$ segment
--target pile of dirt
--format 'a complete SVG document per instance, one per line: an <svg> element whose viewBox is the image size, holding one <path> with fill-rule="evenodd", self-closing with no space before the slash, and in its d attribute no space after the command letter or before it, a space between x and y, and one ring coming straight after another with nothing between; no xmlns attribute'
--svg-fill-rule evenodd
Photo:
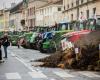
<svg viewBox="0 0 100 80"><path fill-rule="evenodd" d="M54 54L51 55L51 56L41 59L35 61L44 62L44 64L39 66L41 66L41 67L45 66L46 67L53 67L53 68L57 67L57 63L58 65L59 63L62 59L62 57L66 54L58 52Z"/></svg>
<svg viewBox="0 0 100 80"><path fill-rule="evenodd" d="M82 37L77 41L74 43L77 47L82 47L88 45L92 45L90 44L94 45L98 45L100 42L100 34L99 36L100 32L100 31L94 31L92 32L87 35L80 36Z"/></svg>
<svg viewBox="0 0 100 80"><path fill-rule="evenodd" d="M58 52L54 54L53 54L50 56L43 59L38 60L36 61L43 62L44 62L44 64L39 66L44 67L51 67L56 68L54 67L67 68L74 69L89 70L100 71L100 63L99 52L100 36L99 37L100 31L93 31L95 32L91 32L90 34L82 36L81 39L74 43L76 48L77 47L79 48L79 52L76 56L74 48L68 49L63 52ZM77 57L79 58L76 58Z"/></svg>

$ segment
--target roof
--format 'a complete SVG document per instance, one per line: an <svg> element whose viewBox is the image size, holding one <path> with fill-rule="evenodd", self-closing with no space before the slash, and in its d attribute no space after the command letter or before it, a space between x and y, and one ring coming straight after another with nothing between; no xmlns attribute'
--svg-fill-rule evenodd
<svg viewBox="0 0 100 80"><path fill-rule="evenodd" d="M48 0L29 0L29 4L31 2L39 1L44 2L48 2Z"/></svg>
<svg viewBox="0 0 100 80"><path fill-rule="evenodd" d="M63 5L63 0L58 0L54 2L49 2L46 4L40 7L38 7L38 9L41 8L52 5L56 5L54 4L59 5Z"/></svg>
<svg viewBox="0 0 100 80"><path fill-rule="evenodd" d="M18 4L11 8L10 9L10 13L17 12L15 11L19 11L21 5L22 7L23 5L23 1L19 3Z"/></svg>

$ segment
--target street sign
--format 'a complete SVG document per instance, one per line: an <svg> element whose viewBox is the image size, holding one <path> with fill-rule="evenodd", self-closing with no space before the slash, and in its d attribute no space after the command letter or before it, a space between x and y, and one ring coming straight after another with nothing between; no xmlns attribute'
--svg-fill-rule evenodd
<svg viewBox="0 0 100 80"><path fill-rule="evenodd" d="M79 53L79 49L77 48L75 48L75 53L78 54Z"/></svg>
<svg viewBox="0 0 100 80"><path fill-rule="evenodd" d="M100 43L99 45L99 51L100 49Z"/></svg>
<svg viewBox="0 0 100 80"><path fill-rule="evenodd" d="M66 43L66 38L62 40L61 41L62 50L65 50L67 48Z"/></svg>
<svg viewBox="0 0 100 80"><path fill-rule="evenodd" d="M70 48L74 47L72 43L68 41L67 40L66 38L62 40L61 41L62 50L67 50L65 49Z"/></svg>

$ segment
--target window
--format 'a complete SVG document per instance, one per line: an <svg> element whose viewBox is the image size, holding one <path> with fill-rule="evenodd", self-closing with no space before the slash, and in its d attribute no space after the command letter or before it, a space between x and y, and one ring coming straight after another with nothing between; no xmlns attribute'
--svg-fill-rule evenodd
<svg viewBox="0 0 100 80"><path fill-rule="evenodd" d="M29 10L31 16L31 7Z"/></svg>
<svg viewBox="0 0 100 80"><path fill-rule="evenodd" d="M61 11L61 8L58 8L58 11Z"/></svg>
<svg viewBox="0 0 100 80"><path fill-rule="evenodd" d="M86 11L87 15L87 20L89 17L89 10Z"/></svg>
<svg viewBox="0 0 100 80"><path fill-rule="evenodd" d="M76 6L80 5L79 4L79 0L76 0Z"/></svg>
<svg viewBox="0 0 100 80"><path fill-rule="evenodd" d="M69 3L67 6L69 10Z"/></svg>
<svg viewBox="0 0 100 80"><path fill-rule="evenodd" d="M43 10L42 8L41 14L43 14Z"/></svg>
<svg viewBox="0 0 100 80"><path fill-rule="evenodd" d="M35 7L33 7L33 11L35 15Z"/></svg>
<svg viewBox="0 0 100 80"><path fill-rule="evenodd" d="M71 19L73 22L73 14L71 14Z"/></svg>
<svg viewBox="0 0 100 80"><path fill-rule="evenodd" d="M73 8L73 4L72 2L72 6Z"/></svg>
<svg viewBox="0 0 100 80"><path fill-rule="evenodd" d="M32 8L32 16L34 14L33 12L34 10L32 6Z"/></svg>
<svg viewBox="0 0 100 80"><path fill-rule="evenodd" d="M81 4L83 4L83 0L81 0Z"/></svg>
<svg viewBox="0 0 100 80"><path fill-rule="evenodd" d="M65 7L64 5L64 9L65 11Z"/></svg>
<svg viewBox="0 0 100 80"><path fill-rule="evenodd" d="M97 13L96 12L96 8L93 8L93 14Z"/></svg>
<svg viewBox="0 0 100 80"><path fill-rule="evenodd" d="M30 10L28 8L28 17L30 14Z"/></svg>

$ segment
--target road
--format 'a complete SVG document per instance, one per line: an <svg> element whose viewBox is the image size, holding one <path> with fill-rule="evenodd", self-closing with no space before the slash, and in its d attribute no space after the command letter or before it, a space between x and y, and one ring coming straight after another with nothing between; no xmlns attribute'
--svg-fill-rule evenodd
<svg viewBox="0 0 100 80"><path fill-rule="evenodd" d="M100 80L100 72L96 72L84 71L79 71L69 70L67 69L65 70L57 68L47 68L35 67L31 65L33 64L41 64L39 63L35 63L31 61L42 58L51 55L49 54L43 54L38 51L34 50L26 49L22 49L24 48L19 49L16 47L9 47L8 50L8 59L5 59L5 62L1 64L0 65L0 80Z"/></svg>

